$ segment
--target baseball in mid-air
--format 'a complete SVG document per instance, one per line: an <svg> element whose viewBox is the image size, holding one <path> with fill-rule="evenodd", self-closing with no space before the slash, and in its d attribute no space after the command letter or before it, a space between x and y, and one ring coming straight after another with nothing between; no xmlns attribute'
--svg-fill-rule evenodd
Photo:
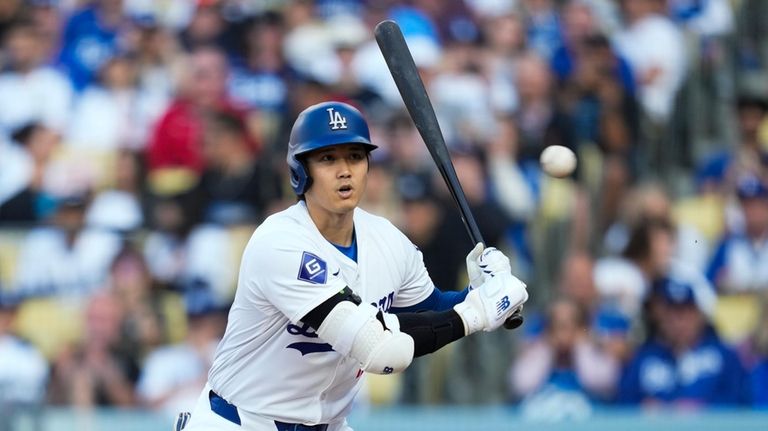
<svg viewBox="0 0 768 431"><path fill-rule="evenodd" d="M576 167L577 161L575 153L570 149L564 146L556 145L552 145L545 148L540 157L540 163L544 172L553 177L562 178L571 174Z"/></svg>

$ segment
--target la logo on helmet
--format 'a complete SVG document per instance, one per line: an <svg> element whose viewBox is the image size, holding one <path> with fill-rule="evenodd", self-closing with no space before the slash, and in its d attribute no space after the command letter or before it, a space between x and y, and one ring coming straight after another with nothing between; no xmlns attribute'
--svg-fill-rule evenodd
<svg viewBox="0 0 768 431"><path fill-rule="evenodd" d="M327 108L329 116L329 126L331 126L331 130L347 129L347 121L345 117L339 112L335 111L333 107Z"/></svg>

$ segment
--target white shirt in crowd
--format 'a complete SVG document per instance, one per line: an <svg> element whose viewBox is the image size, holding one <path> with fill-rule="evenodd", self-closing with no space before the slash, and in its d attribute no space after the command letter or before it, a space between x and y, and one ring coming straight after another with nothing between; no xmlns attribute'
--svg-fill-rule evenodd
<svg viewBox="0 0 768 431"><path fill-rule="evenodd" d="M34 121L39 121L43 124L59 132L63 131L69 118L73 97L73 90L67 78L61 72L49 67L41 67L24 74L13 72L0 73L0 128L6 133L11 133L18 128Z"/></svg>
<svg viewBox="0 0 768 431"><path fill-rule="evenodd" d="M638 20L622 30L616 36L614 42L619 52L629 62L638 82L640 104L653 121L665 122L670 118L677 93L683 82L686 72L686 62L687 56L682 33L668 17L652 14ZM655 73L654 77L647 82L643 82L644 77Z"/></svg>
<svg viewBox="0 0 768 431"><path fill-rule="evenodd" d="M39 403L44 400L45 390L48 379L48 365L44 357L31 345L23 342L12 335L0 335L0 405L7 403Z"/></svg>
<svg viewBox="0 0 768 431"><path fill-rule="evenodd" d="M217 302L224 304L231 301L237 271L231 239L226 229L213 225L206 224L195 227L186 239L181 240L168 234L156 231L147 236L144 246L144 255L153 277L164 282L177 284L184 288L194 283L201 283L211 290Z"/></svg>
<svg viewBox="0 0 768 431"><path fill-rule="evenodd" d="M121 248L122 240L116 233L95 229L85 229L78 236L71 248L67 246L64 231L46 227L32 230L24 241L21 248L15 282L18 289L46 294L83 296L101 288L108 274L111 263Z"/></svg>
<svg viewBox="0 0 768 431"><path fill-rule="evenodd" d="M136 390L139 397L144 403L151 404L153 401L163 399L157 407L163 413L171 417L175 417L179 411L191 411L194 407L201 390L205 383L207 375L218 341L210 343L210 347L204 357L188 343L160 347L149 354L145 360Z"/></svg>

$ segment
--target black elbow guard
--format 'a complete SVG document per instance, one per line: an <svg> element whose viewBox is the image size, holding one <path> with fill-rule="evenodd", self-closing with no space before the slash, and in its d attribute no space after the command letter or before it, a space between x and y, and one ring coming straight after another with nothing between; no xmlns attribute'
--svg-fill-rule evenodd
<svg viewBox="0 0 768 431"><path fill-rule="evenodd" d="M463 337L465 334L464 324L459 315L453 310L449 310L440 312L430 311L415 313L405 313L397 314L400 324L400 331L409 334L414 340L415 348L414 353L414 357L422 356L436 351L446 345Z"/></svg>

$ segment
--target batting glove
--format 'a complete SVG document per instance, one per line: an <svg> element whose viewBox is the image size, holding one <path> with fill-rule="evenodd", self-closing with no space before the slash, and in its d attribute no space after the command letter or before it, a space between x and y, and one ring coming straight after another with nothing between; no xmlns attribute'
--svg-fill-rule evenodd
<svg viewBox="0 0 768 431"><path fill-rule="evenodd" d="M501 327L505 320L513 314L528 299L528 295L525 284L506 270L489 276L484 284L470 291L464 301L454 306L454 310L458 313L464 322L466 335L482 330L489 332Z"/></svg>
<svg viewBox="0 0 768 431"><path fill-rule="evenodd" d="M503 272L511 273L511 267L509 258L500 251L494 247L484 248L483 243L478 243L470 252L466 258L467 273L469 280L469 289L472 290L486 282L490 275Z"/></svg>

